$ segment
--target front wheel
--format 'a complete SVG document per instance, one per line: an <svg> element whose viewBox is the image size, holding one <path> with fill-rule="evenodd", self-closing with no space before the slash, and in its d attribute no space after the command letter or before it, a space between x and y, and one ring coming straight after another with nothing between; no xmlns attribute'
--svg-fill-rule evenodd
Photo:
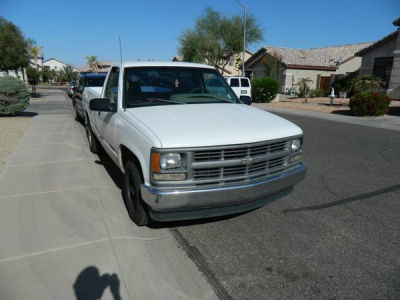
<svg viewBox="0 0 400 300"><path fill-rule="evenodd" d="M124 201L129 215L133 222L139 226L149 225L150 218L148 217L147 208L141 197L141 191L140 193L141 185L141 179L140 174L136 165L132 161L128 161L125 166L124 183Z"/></svg>
<svg viewBox="0 0 400 300"><path fill-rule="evenodd" d="M74 114L75 118L76 121L81 122L81 118L78 112L77 105L77 104L75 101L73 105L74 110Z"/></svg>

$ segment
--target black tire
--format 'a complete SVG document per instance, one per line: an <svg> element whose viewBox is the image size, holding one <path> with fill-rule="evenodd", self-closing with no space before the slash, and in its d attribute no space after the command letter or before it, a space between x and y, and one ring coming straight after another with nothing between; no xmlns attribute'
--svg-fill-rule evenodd
<svg viewBox="0 0 400 300"><path fill-rule="evenodd" d="M141 197L141 179L139 171L136 165L131 161L127 161L125 166L124 183L124 191L123 189L124 197L124 201L129 215L132 220L136 225L140 226L144 226L149 224L150 219L147 212L147 208Z"/></svg>
<svg viewBox="0 0 400 300"><path fill-rule="evenodd" d="M73 105L74 110L74 114L75 118L76 121L80 122L82 121L77 109L77 105L75 101Z"/></svg>
<svg viewBox="0 0 400 300"><path fill-rule="evenodd" d="M90 123L90 122L87 116L85 116L85 128L89 146L90 151L95 154L99 152L98 151L100 146L98 141L92 130Z"/></svg>

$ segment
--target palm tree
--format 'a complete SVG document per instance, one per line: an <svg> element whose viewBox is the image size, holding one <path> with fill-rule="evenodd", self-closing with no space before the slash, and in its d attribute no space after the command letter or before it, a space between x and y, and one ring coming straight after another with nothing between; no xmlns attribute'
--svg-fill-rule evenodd
<svg viewBox="0 0 400 300"><path fill-rule="evenodd" d="M298 81L300 97L301 96L305 98L305 103L307 103L307 95L310 90L310 87L307 85L313 81L309 78L300 78Z"/></svg>
<svg viewBox="0 0 400 300"><path fill-rule="evenodd" d="M91 71L96 71L98 69L98 65L99 63L97 59L97 56L86 56L85 58L87 62L88 66Z"/></svg>
<svg viewBox="0 0 400 300"><path fill-rule="evenodd" d="M385 83L378 77L371 75L362 75L357 77L350 82L349 91L353 92L356 94L365 91L374 91L379 92L381 88L382 87L383 87Z"/></svg>
<svg viewBox="0 0 400 300"><path fill-rule="evenodd" d="M70 82L75 78L73 69L71 65L65 65L60 71L62 75L65 80L65 81Z"/></svg>
<svg viewBox="0 0 400 300"><path fill-rule="evenodd" d="M35 65L37 70L38 70L37 59L39 58L39 54L40 54L43 47L41 46L32 46L30 50L30 54L31 56L34 60Z"/></svg>

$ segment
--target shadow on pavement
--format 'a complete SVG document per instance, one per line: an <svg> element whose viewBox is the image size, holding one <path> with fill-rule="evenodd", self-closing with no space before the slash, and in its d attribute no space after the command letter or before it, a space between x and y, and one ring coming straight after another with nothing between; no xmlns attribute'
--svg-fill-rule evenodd
<svg viewBox="0 0 400 300"><path fill-rule="evenodd" d="M36 112L24 111L20 111L22 112L19 112L14 115L0 115L0 118L5 117L3 118L18 117L34 117L39 114Z"/></svg>
<svg viewBox="0 0 400 300"><path fill-rule="evenodd" d="M120 281L118 277L115 273L111 275L107 273L100 276L100 273L97 267L90 266L81 271L73 285L73 287L75 294L77 300L92 300L101 299L102 296L106 288L109 287L114 300L120 300Z"/></svg>
<svg viewBox="0 0 400 300"><path fill-rule="evenodd" d="M367 199L383 194L400 190L400 184L395 185L391 186L385 188L366 193L357 195L355 196L349 197L335 201L317 205L303 207L290 209L286 209L282 211L284 214L292 212L303 211L307 211L318 210L332 207L344 204L355 201Z"/></svg>

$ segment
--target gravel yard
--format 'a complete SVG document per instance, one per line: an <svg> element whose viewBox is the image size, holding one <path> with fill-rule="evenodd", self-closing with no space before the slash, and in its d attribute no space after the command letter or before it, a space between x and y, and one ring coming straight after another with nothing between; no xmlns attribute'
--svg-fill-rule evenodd
<svg viewBox="0 0 400 300"><path fill-rule="evenodd" d="M0 173L4 166L8 156L10 155L17 144L20 138L26 130L29 125L31 121L31 117L21 116L17 116L13 117L0 117Z"/></svg>
<svg viewBox="0 0 400 300"><path fill-rule="evenodd" d="M333 107L329 105L330 101L330 97L307 98L307 103L304 102L304 98L285 98L281 96L280 102L274 102L266 104L261 104L257 103L256 106L262 107L265 105L271 106L275 106L292 109L301 110L313 111L327 113L334 113L341 114L350 115L350 110L348 105L349 101L349 98L335 98ZM400 115L400 101L392 101L390 108L389 115Z"/></svg>

